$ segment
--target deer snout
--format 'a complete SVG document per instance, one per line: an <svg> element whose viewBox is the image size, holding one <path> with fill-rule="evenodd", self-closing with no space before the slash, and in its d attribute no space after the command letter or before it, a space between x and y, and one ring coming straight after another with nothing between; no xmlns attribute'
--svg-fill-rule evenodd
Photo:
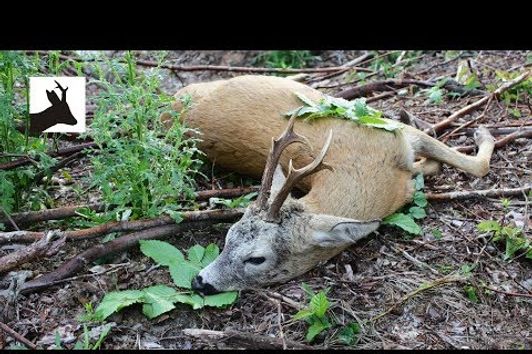
<svg viewBox="0 0 532 354"><path fill-rule="evenodd" d="M204 282L202 277L199 275L193 279L192 284L192 289L204 295L210 295L215 294L220 292L220 291L210 284Z"/></svg>

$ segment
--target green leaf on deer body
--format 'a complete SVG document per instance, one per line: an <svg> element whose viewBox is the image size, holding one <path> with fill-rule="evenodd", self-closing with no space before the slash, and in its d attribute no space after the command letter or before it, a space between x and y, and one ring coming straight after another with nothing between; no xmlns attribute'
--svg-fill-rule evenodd
<svg viewBox="0 0 532 354"><path fill-rule="evenodd" d="M422 230L420 226L416 224L416 223L412 217L403 213L396 213L384 218L382 223L384 224L396 226L412 234L418 235L421 234Z"/></svg>
<svg viewBox="0 0 532 354"><path fill-rule="evenodd" d="M117 291L111 292L106 294L96 309L94 314L96 319L102 321L104 320L112 314L126 307L139 302L143 302L144 293L139 290L126 290L124 291Z"/></svg>
<svg viewBox="0 0 532 354"><path fill-rule="evenodd" d="M169 266L178 262L183 262L184 258L183 254L179 250L169 243L157 240L140 240L140 249L142 253L151 258L157 263L162 265Z"/></svg>

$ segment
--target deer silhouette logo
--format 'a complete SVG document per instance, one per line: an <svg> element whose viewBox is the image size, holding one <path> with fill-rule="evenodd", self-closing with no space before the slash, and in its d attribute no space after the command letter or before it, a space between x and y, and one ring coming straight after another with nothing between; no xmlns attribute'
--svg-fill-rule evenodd
<svg viewBox="0 0 532 354"><path fill-rule="evenodd" d="M52 104L49 107L37 113L30 113L30 122L29 133L33 135L39 135L47 129L61 123L72 126L78 125L78 119L73 115L71 110L67 101L67 93L68 87L64 87L56 80L54 80L57 86L51 90L46 90L47 99ZM60 99L54 90L56 88L60 90L61 94L61 98Z"/></svg>

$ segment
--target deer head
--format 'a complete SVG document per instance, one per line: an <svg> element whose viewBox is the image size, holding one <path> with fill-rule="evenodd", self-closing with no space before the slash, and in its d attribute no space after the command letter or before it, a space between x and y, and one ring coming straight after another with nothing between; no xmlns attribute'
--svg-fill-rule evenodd
<svg viewBox="0 0 532 354"><path fill-rule="evenodd" d="M226 237L224 249L216 260L200 272L192 282L193 289L206 294L257 287L289 280L308 271L319 263L327 260L378 228L380 220L360 221L328 215L312 213L306 210L304 202L292 198L289 191L303 178L324 169L333 171L332 167L323 162L332 140L332 129L328 135L326 141L320 153L310 164L299 169L295 169L290 161L286 178L279 164L280 155L286 147L294 143L302 143L312 149L308 140L292 130L297 112L291 118L286 129L281 136L273 141L263 174L259 194L256 201L247 208L242 218L230 228Z"/></svg>
<svg viewBox="0 0 532 354"><path fill-rule="evenodd" d="M71 112L66 99L66 92L68 87L64 88L56 81L57 87L62 92L61 100L53 90L50 91L46 90L47 97L52 106L49 107L41 112L30 115L31 119L30 124L30 133L40 133L53 126L60 123L70 125L77 125L77 120Z"/></svg>

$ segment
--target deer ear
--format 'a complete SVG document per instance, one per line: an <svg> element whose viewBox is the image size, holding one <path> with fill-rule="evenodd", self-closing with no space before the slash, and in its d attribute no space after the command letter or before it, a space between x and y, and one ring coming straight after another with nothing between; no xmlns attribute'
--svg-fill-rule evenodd
<svg viewBox="0 0 532 354"><path fill-rule="evenodd" d="M380 224L380 220L360 221L346 218L342 218L329 215L314 215L309 224L313 230L312 235L312 239L314 243L322 247L338 247L347 246L370 234L378 228Z"/></svg>
<svg viewBox="0 0 532 354"><path fill-rule="evenodd" d="M50 91L46 90L47 95L48 99L52 105L56 105L60 103L60 101L57 95L54 90Z"/></svg>
<svg viewBox="0 0 532 354"><path fill-rule="evenodd" d="M283 172L280 164L278 164L274 172L270 194L270 201L274 200L274 199L282 187L284 183L286 180L286 178ZM289 195L287 199L291 197Z"/></svg>

